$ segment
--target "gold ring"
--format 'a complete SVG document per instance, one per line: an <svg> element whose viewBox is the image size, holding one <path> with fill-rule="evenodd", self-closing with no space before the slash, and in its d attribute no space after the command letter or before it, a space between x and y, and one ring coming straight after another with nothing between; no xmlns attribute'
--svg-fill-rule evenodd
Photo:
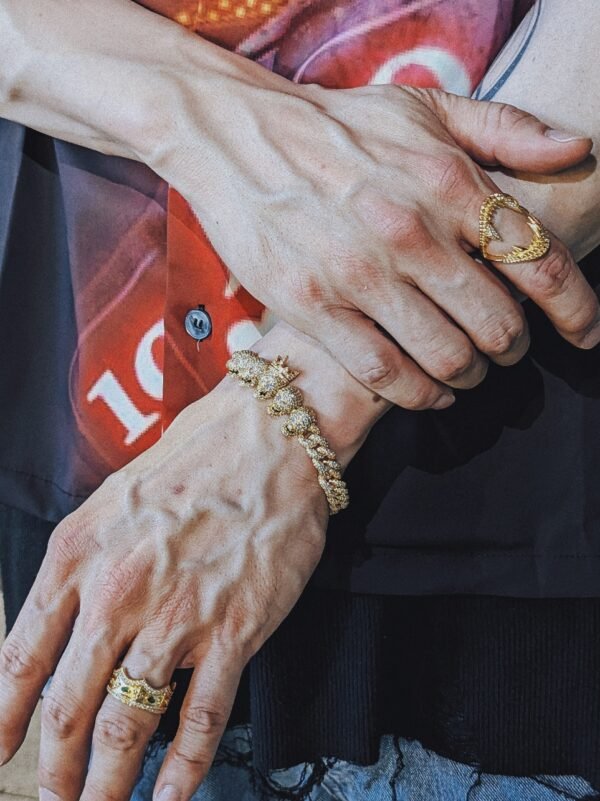
<svg viewBox="0 0 600 801"><path fill-rule="evenodd" d="M173 694L176 685L175 681L160 688L154 688L143 679L134 679L129 676L125 667L121 666L113 670L111 678L106 687L107 692L115 698L128 706L139 708L157 715L165 712Z"/></svg>
<svg viewBox="0 0 600 801"><path fill-rule="evenodd" d="M531 261L540 258L546 254L550 248L550 240L549 235L542 223L513 197L502 193L495 193L487 197L482 204L480 212L479 227L480 249L483 257L488 260L507 264ZM514 211L524 216L533 236L530 244L526 247L516 245L504 255L494 255L489 252L488 247L490 241L503 241L494 224L494 215L498 208L506 208Z"/></svg>

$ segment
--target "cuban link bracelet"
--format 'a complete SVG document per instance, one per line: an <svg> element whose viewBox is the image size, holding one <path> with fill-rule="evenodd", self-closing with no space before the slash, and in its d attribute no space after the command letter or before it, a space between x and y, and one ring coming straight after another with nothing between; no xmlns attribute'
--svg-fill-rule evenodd
<svg viewBox="0 0 600 801"><path fill-rule="evenodd" d="M298 388L290 385L300 373L287 366L287 357L276 357L273 361L269 362L250 350L235 351L226 366L228 373L239 378L242 383L255 389L254 396L259 399L271 401L266 412L272 416L289 416L282 428L282 433L288 437L296 437L307 453L317 471L319 483L324 492L328 502L330 514L335 514L349 506L349 495L347 486L342 477L342 469L332 448L319 429L316 413L311 407L305 405L302 393Z"/></svg>

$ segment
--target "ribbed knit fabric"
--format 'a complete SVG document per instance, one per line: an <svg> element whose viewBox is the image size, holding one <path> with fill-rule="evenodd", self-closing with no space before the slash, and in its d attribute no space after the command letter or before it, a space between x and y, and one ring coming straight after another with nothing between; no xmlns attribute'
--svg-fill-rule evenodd
<svg viewBox="0 0 600 801"><path fill-rule="evenodd" d="M418 740L441 755L479 767L482 771L506 775L580 775L600 789L600 599L518 599L456 596L420 598L353 594L309 586L293 611L245 669L230 723L251 722L257 769L264 771L330 756L369 765L377 760L380 735L393 733ZM51 526L0 506L0 550L8 623L10 628L37 571ZM173 737L190 671L177 671L178 687L168 712L161 720L157 742Z"/></svg>
<svg viewBox="0 0 600 801"><path fill-rule="evenodd" d="M379 605L369 596L332 595L317 592L306 596L301 606L296 607L287 626L279 631L279 636L270 639L250 666L249 679L253 731L268 734L255 740L255 764L263 768L272 765L284 766L325 755L334 755L343 747L345 760L373 763L377 758L380 732L378 719L379 683L373 680L378 675L382 665L382 622Z"/></svg>
<svg viewBox="0 0 600 801"><path fill-rule="evenodd" d="M600 789L600 599L521 600L487 597L416 598L356 595L310 588L290 615L246 668L230 723L252 722L256 767L263 772L330 755L365 765L376 762L380 735L394 733L420 742L443 756L475 766L487 773L530 776L544 774L583 776ZM173 735L177 722L175 698L168 718L164 718L159 731L166 739Z"/></svg>

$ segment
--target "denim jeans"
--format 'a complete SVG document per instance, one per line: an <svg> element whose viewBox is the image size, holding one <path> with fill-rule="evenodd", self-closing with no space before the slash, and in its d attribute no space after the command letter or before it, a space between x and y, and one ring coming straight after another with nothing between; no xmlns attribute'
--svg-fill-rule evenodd
<svg viewBox="0 0 600 801"><path fill-rule="evenodd" d="M589 784L579 777L538 776L525 778L500 776L482 773L470 766L453 762L423 748L420 743L387 736L382 737L378 762L366 767L327 757L316 763L307 763L261 775L252 768L252 739L250 726L237 726L227 730L221 742L215 761L207 777L193 797L193 801L272 801L279 798L288 801L565 801L597 798ZM167 750L164 746L152 751L147 758L130 801L151 801L154 784Z"/></svg>

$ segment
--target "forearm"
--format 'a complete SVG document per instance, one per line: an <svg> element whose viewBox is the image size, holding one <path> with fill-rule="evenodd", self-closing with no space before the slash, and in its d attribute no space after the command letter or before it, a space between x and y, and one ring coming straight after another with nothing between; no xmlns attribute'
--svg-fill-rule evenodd
<svg viewBox="0 0 600 801"><path fill-rule="evenodd" d="M577 132L594 139L596 153L600 142L600 63L597 57L598 37L592 33L600 30L600 4L595 0L582 0L574 6L569 0L540 0L486 76L478 94L479 98L510 103L531 112L555 128ZM549 177L526 174L511 175L503 171L493 171L492 178L503 190L518 197L525 205L536 212L550 229L565 241L577 258L581 258L600 243L600 172L593 157L581 165Z"/></svg>
<svg viewBox="0 0 600 801"><path fill-rule="evenodd" d="M35 5L17 0L0 0L0 117L12 120L61 139L109 154L124 156L148 162L167 137L188 124L187 112L178 98L180 87L188 86L187 73L193 72L195 119L209 119L208 107L215 102L222 107L230 82L243 83L270 75L263 68L191 34L180 25L127 0L36 0Z"/></svg>
<svg viewBox="0 0 600 801"><path fill-rule="evenodd" d="M31 127L53 136L111 154L135 157L135 139L141 136L144 99L147 92L147 68L151 39L143 40L149 33L153 33L157 55L166 45L165 36L170 30L160 18L148 19L134 3L109 1L102 6L86 1L74 3L67 0L39 0L32 14L32 4L13 0L3 0L0 4L0 39L3 43L0 59L0 116Z"/></svg>

